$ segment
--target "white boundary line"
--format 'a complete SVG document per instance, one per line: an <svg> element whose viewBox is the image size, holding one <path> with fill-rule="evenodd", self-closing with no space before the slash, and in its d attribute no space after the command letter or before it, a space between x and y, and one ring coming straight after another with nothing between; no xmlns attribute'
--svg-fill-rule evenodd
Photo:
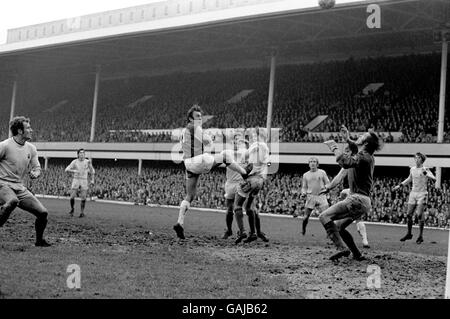
<svg viewBox="0 0 450 319"><path fill-rule="evenodd" d="M143 205L136 205L132 202L121 201L109 200L101 200L103 199L92 200L88 198L87 200L90 201L102 203L107 203L120 205L133 206L144 206L158 208L165 208L178 209L180 206L166 205L153 204ZM194 207L190 207L190 210L205 212L226 213L226 211L224 210L208 208ZM364 221L365 224L374 225L379 225L395 227L406 227L406 224L397 224L377 222L372 222ZM287 218L294 219L292 215L288 215L267 213L261 213L260 216L265 216L279 218ZM65 196L44 195L40 194L36 194L36 197L42 198L57 199L69 199L69 197ZM437 227L424 226L425 229L432 229L436 230L449 231L449 244L450 242L450 229L446 229ZM318 220L318 217L310 217L311 220ZM418 228L418 226L414 224L413 228ZM450 244L449 246L449 257L450 255ZM447 278L450 278L448 275Z"/></svg>

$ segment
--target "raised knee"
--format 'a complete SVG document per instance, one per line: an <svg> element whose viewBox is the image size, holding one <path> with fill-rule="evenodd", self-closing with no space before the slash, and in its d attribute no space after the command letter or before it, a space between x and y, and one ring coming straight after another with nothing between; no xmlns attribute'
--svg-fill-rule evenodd
<svg viewBox="0 0 450 319"><path fill-rule="evenodd" d="M38 216L37 214L37 219L42 220L47 220L48 214L48 212L46 211L41 211L43 212L39 212Z"/></svg>
<svg viewBox="0 0 450 319"><path fill-rule="evenodd" d="M327 218L326 218L324 213L321 213L318 218L319 218L319 221L323 224L325 224L327 222Z"/></svg>
<svg viewBox="0 0 450 319"><path fill-rule="evenodd" d="M11 199L4 204L4 206L10 209L12 209L16 208L19 202L20 201L16 198L12 199Z"/></svg>

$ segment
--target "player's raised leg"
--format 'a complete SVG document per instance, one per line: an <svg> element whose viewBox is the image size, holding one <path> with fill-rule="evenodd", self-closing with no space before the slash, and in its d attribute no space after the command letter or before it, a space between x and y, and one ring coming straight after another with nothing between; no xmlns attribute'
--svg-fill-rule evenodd
<svg viewBox="0 0 450 319"><path fill-rule="evenodd" d="M214 162L213 166L215 167L224 164L226 165L226 167L240 174L245 177L248 173L247 170L242 167L239 163L234 160L233 156L233 152L229 150L223 150L218 154L214 155Z"/></svg>

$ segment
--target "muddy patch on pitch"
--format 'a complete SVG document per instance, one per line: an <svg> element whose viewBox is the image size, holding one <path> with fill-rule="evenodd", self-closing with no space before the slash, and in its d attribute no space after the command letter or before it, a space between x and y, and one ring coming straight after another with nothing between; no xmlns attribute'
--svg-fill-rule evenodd
<svg viewBox="0 0 450 319"><path fill-rule="evenodd" d="M366 253L366 261L357 261L351 258L344 258L334 263L327 258L336 251L330 248L316 246L305 248L276 245L269 247L198 247L194 249L213 258L218 258L226 262L234 262L238 261L250 264L255 267L265 276L286 280L288 284L284 291L309 298L382 298L386 299L399 298L443 298L444 294L446 275L446 258L442 256L430 256L412 253L398 252L371 251ZM378 282L374 276L378 276Z"/></svg>

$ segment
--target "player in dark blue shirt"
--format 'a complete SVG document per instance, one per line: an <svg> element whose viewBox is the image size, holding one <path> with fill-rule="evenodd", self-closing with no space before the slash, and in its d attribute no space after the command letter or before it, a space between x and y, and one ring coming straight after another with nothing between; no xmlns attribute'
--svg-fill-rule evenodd
<svg viewBox="0 0 450 319"><path fill-rule="evenodd" d="M345 153L340 150L335 141L329 141L325 142L329 147L336 157L336 162L343 168L347 169L350 192L346 199L337 203L329 208L319 215L319 219L323 225L329 237L337 247L338 252L330 257L331 260L337 260L342 257L349 256L351 251L355 260L363 260L364 258L359 251L355 244L351 235L345 228L364 214L370 212L371 206L370 194L372 189L375 160L373 154L381 149L383 143L374 132L370 131L360 136L356 142L349 139L349 133L346 127L342 126L341 132L347 142L356 144L359 148L359 152L354 156Z"/></svg>

